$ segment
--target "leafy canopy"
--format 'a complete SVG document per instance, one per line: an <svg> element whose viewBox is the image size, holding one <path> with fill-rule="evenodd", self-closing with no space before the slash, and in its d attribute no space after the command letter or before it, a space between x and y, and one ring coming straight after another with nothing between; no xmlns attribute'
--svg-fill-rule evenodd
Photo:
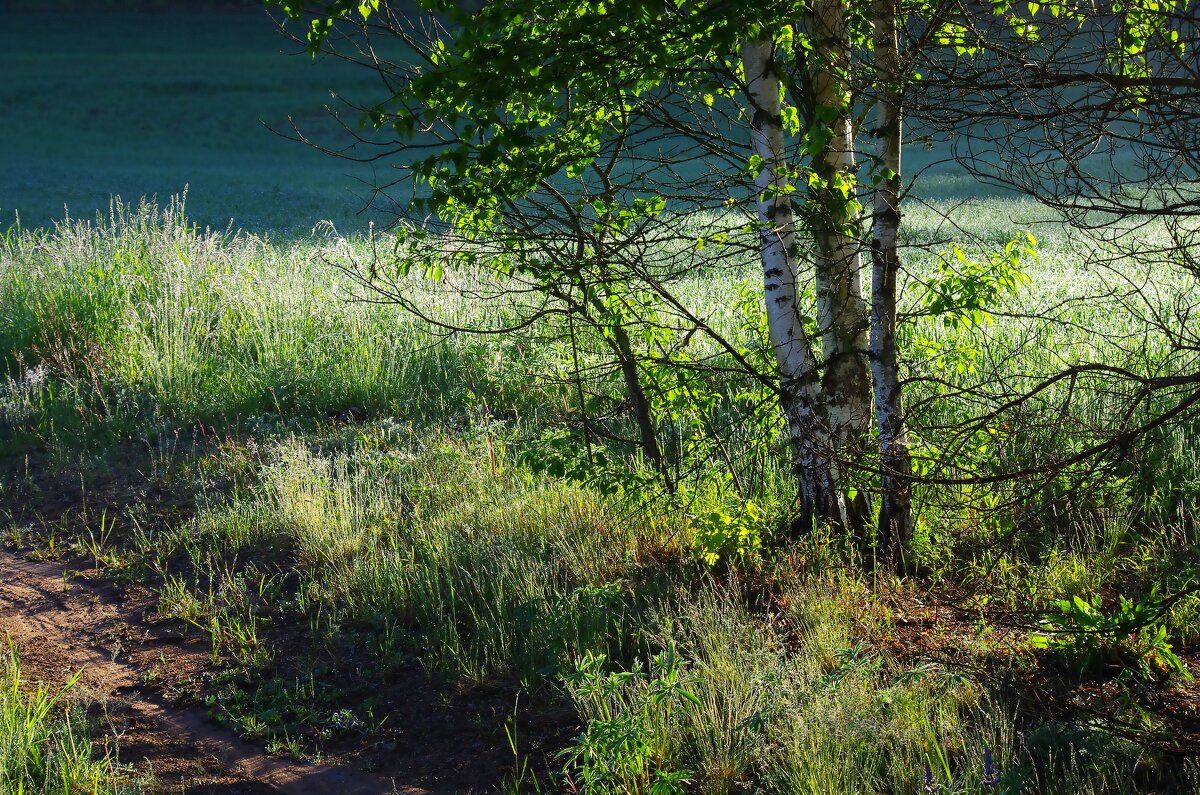
<svg viewBox="0 0 1200 795"><path fill-rule="evenodd" d="M737 99L731 78L739 73L738 48L744 39L770 33L783 56L793 57L811 48L792 23L802 11L795 2L672 2L665 0L508 0L468 13L446 0L422 0L419 7L446 22L420 52L424 62L412 71L396 93L368 110L368 120L377 129L389 127L403 140L425 131L443 132L447 145L415 165L416 177L433 190L417 207L454 219L477 232L486 232L500 202L525 196L556 175L579 177L601 154L606 137L619 136L645 101L668 89L677 99L711 108L718 98ZM311 52L320 50L338 17L368 21L381 12L379 2L336 1L322 5L306 34ZM274 0L293 20L304 18L304 4L295 0ZM795 108L785 106L785 119L795 132L799 125Z"/></svg>
<svg viewBox="0 0 1200 795"><path fill-rule="evenodd" d="M729 0L503 0L468 13L451 0L415 0L417 9L440 20L429 40L415 43L421 63L404 75L394 94L367 110L367 121L377 129L389 128L404 141L425 130L442 134L447 144L415 165L415 176L431 190L414 208L457 220L463 229L487 233L500 202L525 196L554 175L579 176L601 153L606 136L619 135L644 101L667 89L678 97L711 107L716 99L726 97L738 111L739 43L769 35L776 44L785 99L791 95L814 49L804 22L814 10L807 0L769 0L760 4ZM1142 77L1152 72L1155 49L1182 52L1186 45L1172 23L1186 7L1186 0L1121 0L1110 7L1119 24L1103 32L1109 70L1124 77ZM990 14L1005 20L1018 39L1033 42L1046 33L1085 26L1096 10L1085 0L991 1ZM325 43L338 19L365 23L395 17L381 0L328 0L315 6L298 0L264 0L280 7L293 20L309 19L307 46L314 55ZM975 10L924 15L926 2L903 0L903 14L928 17L934 26L932 39L962 57L973 58L994 44L995 28ZM820 151L828 135L819 107L805 126L795 106L784 102L783 119L790 132L803 134L807 156ZM845 5L852 47L870 48L870 2L851 0ZM762 164L747 163L752 172Z"/></svg>

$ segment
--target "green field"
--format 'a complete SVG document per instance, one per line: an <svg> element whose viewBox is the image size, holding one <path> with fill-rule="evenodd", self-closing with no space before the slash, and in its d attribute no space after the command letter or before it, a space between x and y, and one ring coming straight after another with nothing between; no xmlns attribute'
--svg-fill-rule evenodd
<svg viewBox="0 0 1200 795"><path fill-rule="evenodd" d="M134 13L77 11L60 14L4 12L0 33L0 70L5 76L0 95L6 109L0 122L0 218L7 227L18 213L25 227L47 226L65 216L87 219L107 210L113 194L132 202L145 195L164 201L188 188L190 218L201 225L285 234L307 234L318 221L331 220L347 232L365 228L369 217L359 214L378 173L369 167L327 158L308 147L272 134L267 127L290 133L289 117L307 134L325 142L338 125L326 109L337 110L352 129L358 126L358 113L343 108L330 89L352 102L376 87L370 74L327 60L315 62L281 34L267 14L255 10Z"/></svg>
<svg viewBox="0 0 1200 795"><path fill-rule="evenodd" d="M112 195L135 204L140 197L156 197L162 204L187 189L188 218L202 226L291 236L308 234L321 220L331 220L344 235L365 230L369 221L390 221L385 198L378 212L360 212L371 200L371 187L395 178L387 160L370 165L335 159L270 131L292 134L289 118L314 141L336 147L344 143L340 124L358 130L361 114L345 104L379 99L378 78L363 69L329 58L312 59L280 32L268 14L252 9L191 12L72 11L54 14L4 10L0 36L0 99L6 108L0 123L0 224L8 227L18 217L25 228L45 227L65 217L92 219L97 211L107 214ZM939 196L977 197L987 191L949 164L932 167L922 184ZM921 147L910 153L910 169L924 169L945 154Z"/></svg>
<svg viewBox="0 0 1200 795"><path fill-rule="evenodd" d="M727 458L757 507L749 514L727 483L698 476L686 504L660 494L605 494L603 483L556 475L545 434L571 426L582 395L560 374L603 361L597 337L572 348L562 318L548 315L516 335L448 335L394 304L368 302L341 268L373 256L353 191L374 177L262 130L293 115L330 136L323 86L371 96L368 76L289 54L260 13L7 15L2 19L0 209L22 220L0 238L0 534L8 545L153 595L152 620L212 648L204 675L162 685L274 752L345 759L400 777L393 752L423 728L402 725L406 682L430 682L448 705L464 693L501 693L512 719L479 713L465 729L508 747L508 766L474 782L482 791L632 793L1038 793L1195 792L1195 684L1166 651L1194 667L1200 659L1200 597L1185 594L1195 576L1200 470L1194 417L1155 430L1103 471L1069 471L1027 493L1018 484L925 486L919 494L914 577L862 574L847 539L829 533L787 539L793 496L779 439L761 447L740 430L736 396L753 387L713 369L713 390L728 400L703 420L729 430ZM978 410L957 390L989 383L1015 390L1074 360L1110 361L1162 376L1190 371L1195 357L1174 347L1170 327L1146 326L1196 290L1193 277L1128 264L1099 269L1084 256L1093 243L1029 202L994 196L945 167L931 177L905 216L911 311L952 238L981 254L1032 228L1040 241L1027 288L992 305L993 321L957 333L935 316L910 324L909 396L920 437L932 447L952 444L938 429ZM1013 469L1076 443L1126 408L1082 379L1045 389L1020 431L975 439L960 455L997 456ZM731 339L755 344L737 309L740 288L762 277L748 254L679 278L674 289ZM519 317L527 299L509 294L485 306L443 283L413 272L400 286L421 314L448 326ZM1078 623L1039 645L1043 616L1062 617L1059 600L1098 598L1104 614L1182 593L1144 626L1091 630ZM62 763L96 791L112 791L136 773L80 751ZM10 690L0 690L0 728L28 710L7 657ZM621 382L609 372L586 403L621 407ZM29 753L0 739L0 774L25 770ZM717 524L748 535L715 549L706 539ZM86 723L66 719L40 731L81 737ZM611 441L608 455L637 470L630 446ZM723 362L712 342L697 339L695 356Z"/></svg>

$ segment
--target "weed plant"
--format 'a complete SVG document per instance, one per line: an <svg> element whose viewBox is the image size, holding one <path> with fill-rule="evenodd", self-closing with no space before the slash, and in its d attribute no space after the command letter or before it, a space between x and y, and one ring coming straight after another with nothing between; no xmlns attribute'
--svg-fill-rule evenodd
<svg viewBox="0 0 1200 795"><path fill-rule="evenodd" d="M129 795L138 790L125 785L112 757L96 755L85 722L76 711L70 692L78 680L78 673L58 692L24 681L16 652L10 647L2 658L0 688L0 792L32 795Z"/></svg>

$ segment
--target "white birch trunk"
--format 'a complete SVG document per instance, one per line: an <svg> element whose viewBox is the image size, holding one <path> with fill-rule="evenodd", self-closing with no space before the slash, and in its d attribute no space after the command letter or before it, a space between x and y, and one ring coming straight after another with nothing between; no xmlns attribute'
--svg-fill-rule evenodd
<svg viewBox="0 0 1200 795"><path fill-rule="evenodd" d="M898 44L896 0L873 0L874 44L876 63L875 84L878 88L876 137L878 169L873 212L872 268L871 351L881 476L881 499L878 530L878 553L881 563L894 570L903 570L911 533L911 462L906 434L901 384L898 371L897 323L898 235L900 221L901 121L901 74Z"/></svg>
<svg viewBox="0 0 1200 795"><path fill-rule="evenodd" d="M828 122L831 134L814 166L826 186L815 195L818 208L812 223L816 249L815 277L824 364L823 391L826 417L842 460L856 460L866 447L871 421L871 391L867 361L869 318L861 287L862 260L861 248L856 231L861 219L833 186L838 177L853 179L856 171L853 131L847 86L851 55L846 24L846 6L843 0L815 0L813 27L815 50L811 59L815 105L834 117ZM866 528L869 512L864 490L859 488L859 498L846 507L849 528L860 536ZM834 468L844 472L845 466Z"/></svg>
<svg viewBox="0 0 1200 795"><path fill-rule="evenodd" d="M780 85L773 63L773 42L769 37L743 44L742 55L749 105L751 151L765 162L755 182L759 193L758 215L762 230L760 250L764 274L764 290L770 340L780 371L781 405L788 423L802 502L802 523L842 522L830 460L834 445L821 411L821 391L816 358L811 339L806 336L799 311L796 266L796 237L785 151Z"/></svg>

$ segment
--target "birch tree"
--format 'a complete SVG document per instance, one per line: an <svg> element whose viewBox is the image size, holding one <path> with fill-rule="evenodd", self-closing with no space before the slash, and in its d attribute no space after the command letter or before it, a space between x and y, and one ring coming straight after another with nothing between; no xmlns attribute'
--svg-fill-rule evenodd
<svg viewBox="0 0 1200 795"><path fill-rule="evenodd" d="M361 47L356 56L384 74L393 92L388 101L366 110L371 126L394 129L403 138L435 128L443 134L441 148L413 168L426 193L419 206L451 219L458 230L494 236L508 213L527 213L538 192L565 210L587 206L598 219L620 204L627 216L610 240L655 226L667 235L680 216L663 212L667 196L681 213L708 206L746 173L754 180L740 199L754 211L744 227L756 237L768 344L774 366L765 370L704 322L704 307L684 307L668 279L648 265L632 263L623 280L671 311L672 322L709 337L757 382L771 384L784 422L800 500L795 527L835 526L855 537L865 561L877 553L868 548L871 480L881 474L880 551L887 564L899 567L909 528L909 474L896 346L896 308L901 74L895 8L836 0L745 7L734 3L561 2L512 0L466 14L445 3L427 7L457 24L442 28L437 15L422 23L435 34L418 41L420 26L381 3L333 2L312 20L308 40L313 50L327 44L335 20L400 39L425 61L417 67L382 64L375 49ZM610 181L601 164L634 152L628 141L650 128L677 149L682 143L730 170L682 184L673 163L647 164L633 179ZM861 132L855 98L879 96L880 133L873 235L863 216L856 149ZM596 258L593 240L568 261L527 265L544 285ZM871 250L877 303L869 312L862 291L863 253ZM622 370L633 398L641 390L626 342ZM565 189L563 181L600 173L600 189ZM637 418L646 450L655 419L643 411ZM883 92L863 92L863 80L888 86ZM300 3L280 2L296 18L303 16ZM682 368L700 365L668 357L667 364ZM863 21L877 16L873 42ZM645 330L645 315L630 323ZM873 71L869 51L878 50ZM650 191L652 200L632 196Z"/></svg>
<svg viewBox="0 0 1200 795"><path fill-rule="evenodd" d="M903 75L901 71L898 30L897 0L873 0L872 7L877 100L875 106L876 165L873 220L872 263L871 355L881 484L878 529L879 550L887 565L899 568L911 534L911 484L912 468L907 441L902 389L899 375L897 329L897 295L900 267L898 249L900 210Z"/></svg>
<svg viewBox="0 0 1200 795"><path fill-rule="evenodd" d="M775 73L774 42L767 36L743 44L742 59L749 109L751 150L762 163L757 179L764 294L770 340L778 364L782 410L786 418L797 471L803 514L819 521L843 523L847 519L839 506L832 451L836 448L840 427L833 422L844 417L835 411L821 409L835 401L826 401L812 341L803 327L797 289L797 233L792 208L792 191L785 148L780 81ZM832 296L827 294L824 303L832 314ZM846 395L847 400L835 407L841 409L858 395ZM825 335L835 336L831 327ZM822 266L831 264L823 258Z"/></svg>
<svg viewBox="0 0 1200 795"><path fill-rule="evenodd" d="M852 116L853 54L847 20L851 5L841 0L817 0L813 5L811 24L812 51L809 57L812 115L808 137L814 143L821 143L813 163L814 178L808 179L814 195L811 232L815 247L814 268L818 305L818 322L825 361L822 387L836 451L835 462L863 455L867 450L871 413L871 390L867 370L867 311L861 291L862 249L855 153L857 132ZM861 535L869 512L863 491L858 498L848 501L845 524Z"/></svg>

